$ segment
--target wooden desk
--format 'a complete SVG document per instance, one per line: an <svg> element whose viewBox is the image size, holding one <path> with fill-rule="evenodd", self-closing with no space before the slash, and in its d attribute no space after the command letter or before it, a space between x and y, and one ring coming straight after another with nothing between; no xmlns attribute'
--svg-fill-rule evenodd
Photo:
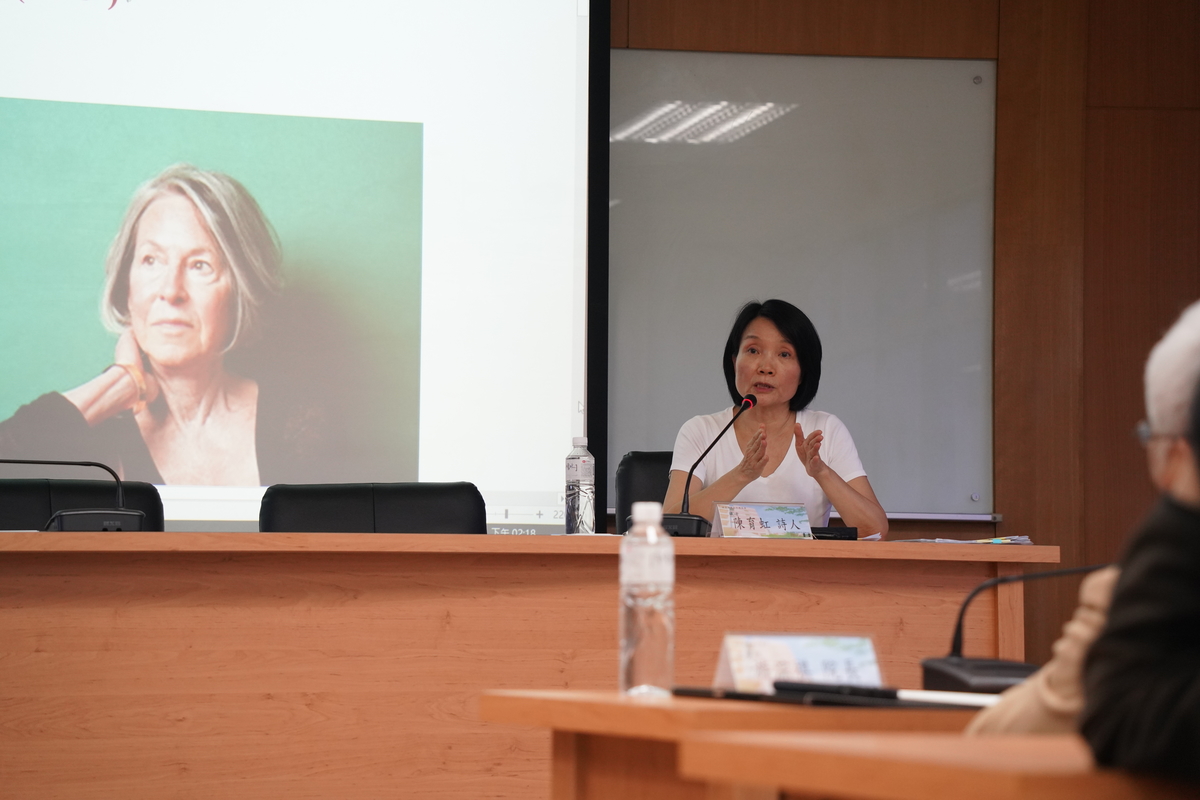
<svg viewBox="0 0 1200 800"><path fill-rule="evenodd" d="M966 738L951 734L909 733L725 733L695 735L681 743L679 767L682 775L711 782L715 797L727 792L714 789L732 784L779 787L789 795L856 800L1100 800L1196 797L1196 791L1115 771L1096 769L1086 744L1077 736L1012 736Z"/></svg>
<svg viewBox="0 0 1200 800"><path fill-rule="evenodd" d="M2 533L0 537L0 786L6 796L139 797L202 796L227 798L433 796L440 798L545 797L549 781L549 733L480 723L478 694L489 688L615 689L617 665L617 537L202 533ZM682 683L709 683L722 636L727 630L823 631L874 636L886 680L907 687L919 686L919 658L946 652L957 606L970 587L993 575L1058 560L1057 547L749 540L677 540L677 678ZM979 598L968 619L966 645L970 654L1021 657L1022 611L1019 585Z"/></svg>
<svg viewBox="0 0 1200 800"><path fill-rule="evenodd" d="M700 730L961 731L975 712L967 710L853 709L811 707L760 702L672 698L661 700L631 699L614 692L556 691L494 691L483 694L480 714L485 721L530 725L553 730L551 800L591 800L601 798L628 800L715 800L705 782L679 776L677 761L678 742L683 738Z"/></svg>

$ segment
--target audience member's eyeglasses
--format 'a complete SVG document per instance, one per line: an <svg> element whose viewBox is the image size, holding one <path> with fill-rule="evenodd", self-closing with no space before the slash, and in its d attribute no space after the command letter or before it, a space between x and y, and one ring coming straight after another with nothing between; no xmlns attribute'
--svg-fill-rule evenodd
<svg viewBox="0 0 1200 800"><path fill-rule="evenodd" d="M1151 441L1158 438L1178 438L1178 434L1157 433L1153 431L1148 421L1142 420L1135 425L1134 434L1143 447L1148 446Z"/></svg>

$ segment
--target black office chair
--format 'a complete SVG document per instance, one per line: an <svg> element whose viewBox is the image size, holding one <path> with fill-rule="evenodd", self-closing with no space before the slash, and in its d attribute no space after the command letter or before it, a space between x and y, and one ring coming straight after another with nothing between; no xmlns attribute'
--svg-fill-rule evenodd
<svg viewBox="0 0 1200 800"><path fill-rule="evenodd" d="M633 502L644 501L663 502L669 482L669 475L673 452L669 451L630 451L621 460L615 473L616 507L616 523L618 534L624 534L627 530L627 520L631 513Z"/></svg>
<svg viewBox="0 0 1200 800"><path fill-rule="evenodd" d="M470 482L451 483L387 483L272 485L264 493L260 509L259 529L265 532L455 533L486 534L486 510L484 500L476 487Z"/></svg>
<svg viewBox="0 0 1200 800"><path fill-rule="evenodd" d="M41 530L55 513L63 510L93 508L113 509L116 505L116 490L114 482L104 480L29 479L0 479L0 530ZM142 511L145 515L143 531L164 531L164 515L162 502L154 484L134 481L122 481L126 508Z"/></svg>

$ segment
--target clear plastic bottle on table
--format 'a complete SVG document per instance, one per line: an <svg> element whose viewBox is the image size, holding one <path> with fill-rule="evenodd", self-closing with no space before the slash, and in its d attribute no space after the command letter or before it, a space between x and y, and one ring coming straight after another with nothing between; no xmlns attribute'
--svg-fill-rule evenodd
<svg viewBox="0 0 1200 800"><path fill-rule="evenodd" d="M620 551L620 649L619 690L628 695L669 696L673 686L674 622L673 594L675 569L673 541L662 526L662 507L660 503L638 502L632 508L633 525L622 541Z"/></svg>
<svg viewBox="0 0 1200 800"><path fill-rule="evenodd" d="M565 532L569 534L581 533L590 534L595 532L595 512L594 508L595 486L595 458L587 449L587 437L574 437L572 450L566 459L566 493Z"/></svg>

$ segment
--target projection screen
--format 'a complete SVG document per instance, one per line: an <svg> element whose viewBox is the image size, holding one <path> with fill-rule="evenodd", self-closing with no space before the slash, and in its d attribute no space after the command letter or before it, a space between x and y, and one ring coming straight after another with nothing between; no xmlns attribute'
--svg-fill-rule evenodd
<svg viewBox="0 0 1200 800"><path fill-rule="evenodd" d="M254 529L263 486L275 483L472 480L483 492L495 532L550 532L562 523L563 458L585 427L585 343L590 9L586 0L432 3L409 0L208 0L202 4L180 0L7 0L0 4L0 359L0 457L96 459L161 487L169 529ZM103 473L5 470L4 476L103 478Z"/></svg>

